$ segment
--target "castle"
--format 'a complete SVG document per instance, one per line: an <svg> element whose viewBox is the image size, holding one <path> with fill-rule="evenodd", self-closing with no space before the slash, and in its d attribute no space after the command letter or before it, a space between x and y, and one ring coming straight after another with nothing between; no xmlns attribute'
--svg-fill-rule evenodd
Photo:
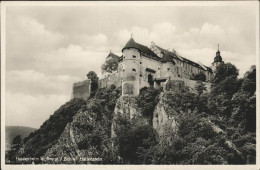
<svg viewBox="0 0 260 170"><path fill-rule="evenodd" d="M217 52L211 67L208 67L200 63L197 63L180 56L175 50L171 51L163 49L152 42L150 48L135 42L133 38L131 37L122 50L122 56L118 56L110 52L105 61L105 63L112 59L118 63L118 67L112 71L103 70L101 79L99 81L99 87L107 87L113 84L117 86L117 87L122 86L122 96L131 95L136 96L143 87L148 87L152 86L156 88L159 87L167 88L165 87L175 88L183 84L189 87L193 87L197 81L191 80L193 76L203 72L206 77L206 82L204 82L207 88L210 89L210 81L212 80L214 72L217 66L223 63L219 48ZM74 83L73 88L73 98L80 98L87 99L90 92L90 80L85 80L85 81Z"/></svg>

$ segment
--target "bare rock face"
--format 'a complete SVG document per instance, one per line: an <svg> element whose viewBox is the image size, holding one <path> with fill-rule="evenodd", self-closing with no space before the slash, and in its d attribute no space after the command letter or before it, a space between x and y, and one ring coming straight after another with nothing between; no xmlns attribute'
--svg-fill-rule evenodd
<svg viewBox="0 0 260 170"><path fill-rule="evenodd" d="M115 133L114 129L116 126L115 118L116 120L118 116L120 116L124 117L128 119L131 119L135 117L140 116L140 112L138 110L137 99L135 97L129 96L121 96L118 100L115 107L114 114L114 118L112 124L111 133L111 137L115 137Z"/></svg>
<svg viewBox="0 0 260 170"><path fill-rule="evenodd" d="M168 107L167 103L163 100L163 94L164 93L160 94L160 99L156 107L155 108L153 115L153 126L156 130L158 133L160 137L166 137L171 135L172 134L176 133L177 133L178 127L178 123L176 118L177 114L178 113L173 110L172 109L170 114L165 110L169 110ZM168 133L172 133L170 134Z"/></svg>

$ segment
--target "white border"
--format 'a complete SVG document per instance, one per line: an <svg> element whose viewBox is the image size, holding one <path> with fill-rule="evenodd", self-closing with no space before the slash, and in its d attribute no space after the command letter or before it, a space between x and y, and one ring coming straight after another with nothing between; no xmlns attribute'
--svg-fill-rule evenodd
<svg viewBox="0 0 260 170"><path fill-rule="evenodd" d="M52 169L60 169L65 170L73 168L74 169L105 169L109 170L120 169L130 170L128 169L159 169L170 170L174 169L189 170L201 170L210 169L215 170L222 169L229 170L233 169L242 170L260 170L260 156L259 154L260 150L259 146L260 136L257 135L257 152L256 165L5 165L5 113L5 60L6 48L5 44L6 36L5 38L6 8L8 6L102 6L168 6L241 6L254 5L256 8L256 12L258 12L256 18L256 57L257 79L257 87L256 91L257 97L257 129L256 134L260 134L259 127L260 129L259 120L259 92L260 86L259 77L260 73L259 67L260 63L259 52L259 1L156 1L116 1L112 2L104 1L91 1L85 2L81 1L71 2L66 1L62 2L58 1L37 1L14 1L10 2L1 2L1 169L5 170L28 169L28 170L33 169L41 170Z"/></svg>

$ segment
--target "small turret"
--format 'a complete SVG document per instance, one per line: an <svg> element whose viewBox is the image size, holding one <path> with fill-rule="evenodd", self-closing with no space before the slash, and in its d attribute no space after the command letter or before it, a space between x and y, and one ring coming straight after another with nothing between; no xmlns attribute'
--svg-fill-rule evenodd
<svg viewBox="0 0 260 170"><path fill-rule="evenodd" d="M219 43L218 46L218 52L217 50L216 55L214 59L214 62L222 62L222 58L220 54L219 47Z"/></svg>
<svg viewBox="0 0 260 170"><path fill-rule="evenodd" d="M218 66L223 63L224 63L222 60L222 58L220 54L219 47L219 43L218 46L218 51L216 53L216 57L215 55L214 62L212 64L212 68L213 72L216 70L217 66Z"/></svg>

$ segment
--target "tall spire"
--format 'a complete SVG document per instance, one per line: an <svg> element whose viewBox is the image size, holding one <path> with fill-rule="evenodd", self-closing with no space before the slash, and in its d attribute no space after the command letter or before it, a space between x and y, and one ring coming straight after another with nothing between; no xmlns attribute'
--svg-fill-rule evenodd
<svg viewBox="0 0 260 170"><path fill-rule="evenodd" d="M222 62L222 58L220 54L219 47L219 43L218 45L218 49L216 53L216 57L214 58L214 62Z"/></svg>

